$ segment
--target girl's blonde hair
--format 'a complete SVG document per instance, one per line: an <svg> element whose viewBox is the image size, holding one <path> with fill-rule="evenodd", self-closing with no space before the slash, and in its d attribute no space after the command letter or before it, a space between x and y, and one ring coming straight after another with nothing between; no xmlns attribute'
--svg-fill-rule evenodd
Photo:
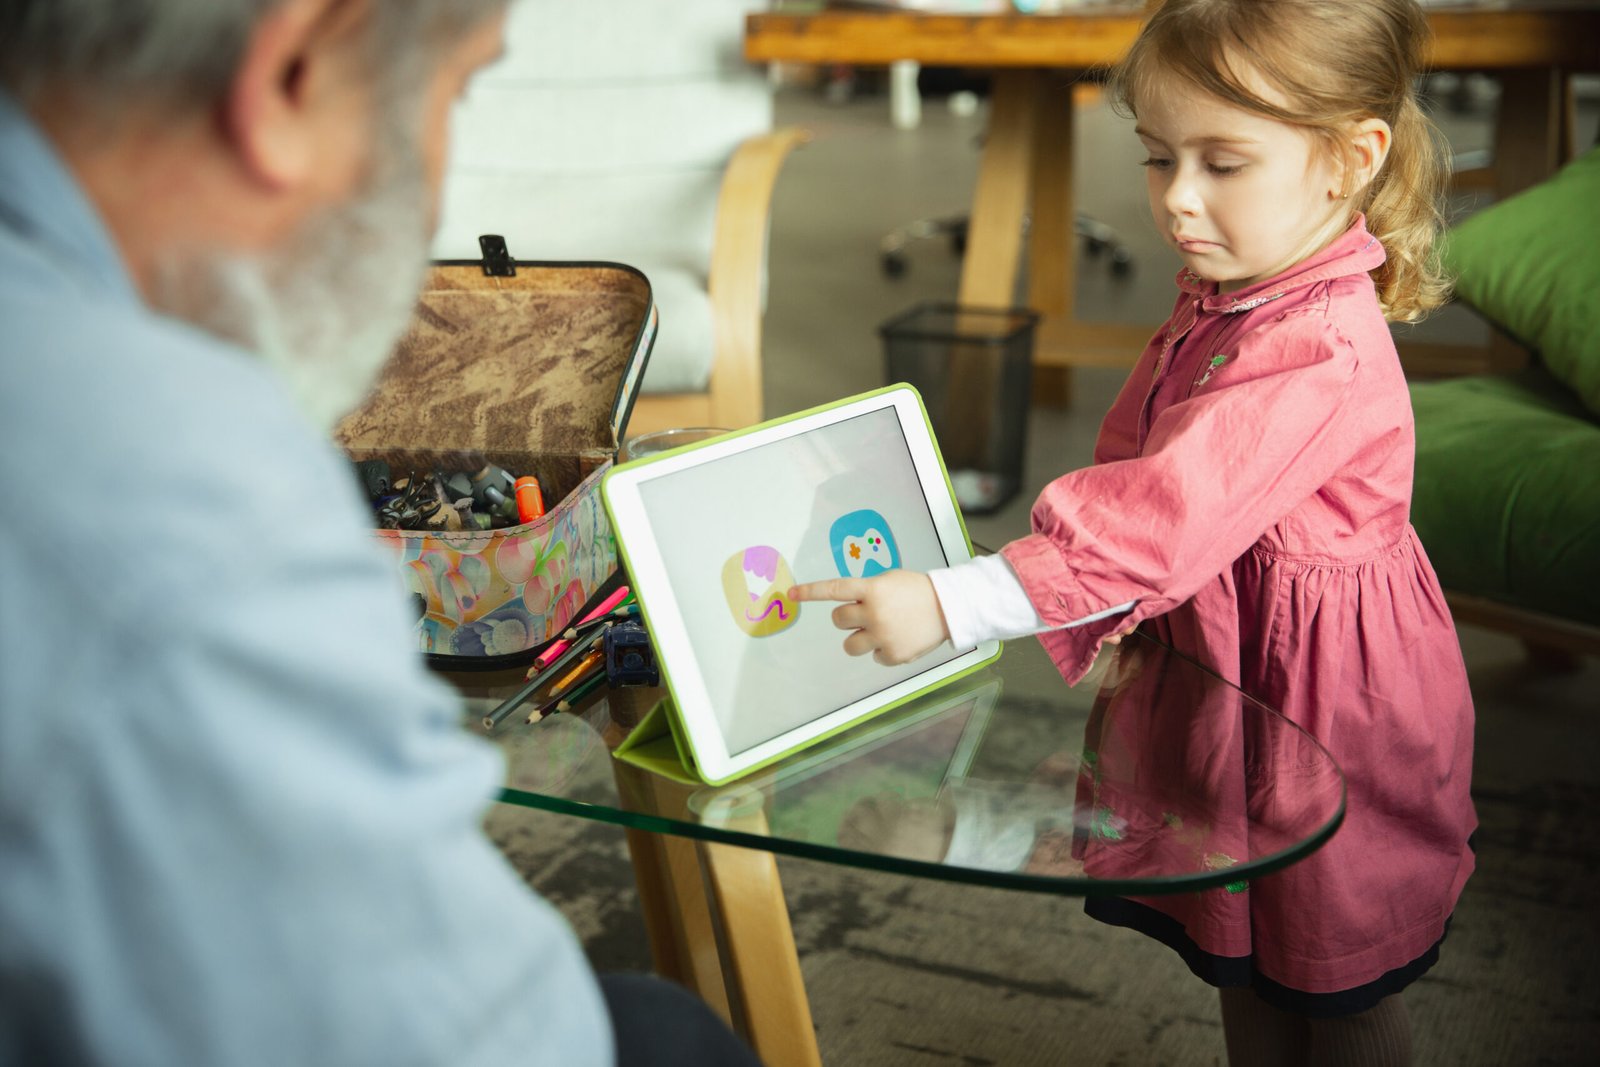
<svg viewBox="0 0 1600 1067"><path fill-rule="evenodd" d="M1360 120L1377 117L1392 127L1390 154L1377 176L1350 201L1352 211L1365 211L1368 228L1385 246L1387 262L1372 272L1383 311L1389 320L1417 321L1449 295L1434 248L1441 226L1439 200L1446 179L1437 131L1418 104L1413 86L1430 32L1416 0L1158 0L1131 49L1110 75L1113 97L1125 111L1137 114L1140 99L1161 82L1175 77L1233 106L1308 129L1320 138L1334 157L1349 150L1341 136ZM1256 87L1262 83L1281 99L1266 99Z"/></svg>

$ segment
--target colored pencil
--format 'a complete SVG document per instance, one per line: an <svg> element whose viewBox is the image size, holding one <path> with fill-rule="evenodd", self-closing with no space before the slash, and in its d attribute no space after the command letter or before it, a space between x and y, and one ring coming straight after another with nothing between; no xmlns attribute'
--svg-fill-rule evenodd
<svg viewBox="0 0 1600 1067"><path fill-rule="evenodd" d="M632 602L630 597L630 601L616 607L603 617L590 619L582 623L574 624L558 636L558 640L570 641L578 636L585 628L594 626L606 621L612 621L636 615L639 609L636 603ZM530 676L541 669L537 664L530 672Z"/></svg>
<svg viewBox="0 0 1600 1067"><path fill-rule="evenodd" d="M554 710L561 713L571 712L579 702L608 680L604 671L602 671L585 683L577 687L566 697L559 702Z"/></svg>
<svg viewBox="0 0 1600 1067"><path fill-rule="evenodd" d="M606 615L619 605L631 594L628 586L619 586L594 609L581 618L577 625L582 626ZM535 660L535 668L542 669L568 648L569 640L559 640Z"/></svg>
<svg viewBox="0 0 1600 1067"><path fill-rule="evenodd" d="M590 651L552 686L550 695L555 696L570 688L575 682L588 677L591 671L604 665L604 649L595 648Z"/></svg>
<svg viewBox="0 0 1600 1067"><path fill-rule="evenodd" d="M526 719L526 723L533 724L555 713L570 711L578 701L591 692L607 679L605 669L601 666L594 668L566 693L562 695L549 697L537 707Z"/></svg>
<svg viewBox="0 0 1600 1067"><path fill-rule="evenodd" d="M555 672L560 671L590 651L604 637L605 625L596 623L585 636L576 642L557 660L536 675L514 694L483 717L483 724L486 729L493 730L518 707L527 701L535 692L544 687Z"/></svg>

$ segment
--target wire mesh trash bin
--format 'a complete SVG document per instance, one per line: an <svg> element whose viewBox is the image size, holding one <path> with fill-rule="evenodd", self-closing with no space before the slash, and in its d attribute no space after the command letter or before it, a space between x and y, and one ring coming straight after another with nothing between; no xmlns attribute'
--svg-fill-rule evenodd
<svg viewBox="0 0 1600 1067"><path fill-rule="evenodd" d="M1026 444L1033 357L1033 338L1039 315L1029 310L968 307L947 303L923 303L879 326L884 345L887 380L911 384L922 396L959 504L968 513L988 513L1002 507L1020 488Z"/></svg>

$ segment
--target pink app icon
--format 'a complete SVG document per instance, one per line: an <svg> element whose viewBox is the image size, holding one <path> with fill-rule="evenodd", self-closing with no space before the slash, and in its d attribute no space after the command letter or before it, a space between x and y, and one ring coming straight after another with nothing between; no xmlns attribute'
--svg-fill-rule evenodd
<svg viewBox="0 0 1600 1067"><path fill-rule="evenodd" d="M736 624L750 636L759 637L775 634L794 624L799 614L799 604L789 598L788 591L795 584L791 568L777 550L768 546L753 546L730 557L722 568L722 584L728 606Z"/></svg>

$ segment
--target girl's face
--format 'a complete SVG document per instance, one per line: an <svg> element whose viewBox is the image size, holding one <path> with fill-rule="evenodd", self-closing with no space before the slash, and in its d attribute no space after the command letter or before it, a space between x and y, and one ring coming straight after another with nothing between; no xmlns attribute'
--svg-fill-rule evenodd
<svg viewBox="0 0 1600 1067"><path fill-rule="evenodd" d="M1149 200L1154 220L1189 269L1204 279L1219 282L1219 292L1231 292L1275 275L1320 250L1346 229L1349 221L1348 202L1341 199L1342 174L1306 129L1238 108L1173 80L1166 80L1140 102L1137 131L1149 155L1146 165Z"/></svg>

